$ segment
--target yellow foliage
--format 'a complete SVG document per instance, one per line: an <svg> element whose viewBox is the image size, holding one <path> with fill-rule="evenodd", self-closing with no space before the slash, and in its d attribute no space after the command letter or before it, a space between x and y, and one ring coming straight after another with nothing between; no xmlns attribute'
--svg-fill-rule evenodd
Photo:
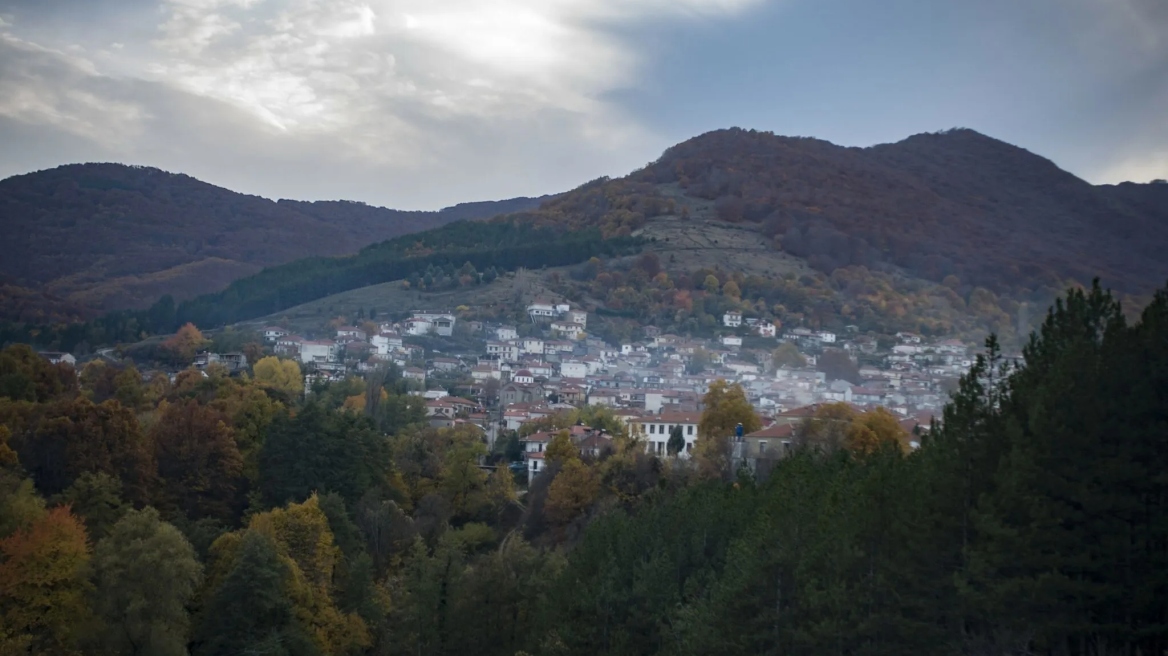
<svg viewBox="0 0 1168 656"><path fill-rule="evenodd" d="M293 396L302 393L304 384L299 366L294 360L283 360L274 356L268 356L260 360L253 365L253 371L256 382L262 386L282 391Z"/></svg>

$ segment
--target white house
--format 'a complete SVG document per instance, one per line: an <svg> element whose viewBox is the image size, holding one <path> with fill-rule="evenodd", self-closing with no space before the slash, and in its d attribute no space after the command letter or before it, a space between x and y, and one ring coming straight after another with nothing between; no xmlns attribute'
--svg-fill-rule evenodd
<svg viewBox="0 0 1168 656"><path fill-rule="evenodd" d="M580 324L582 327L586 327L587 323L587 312L582 310L569 310L566 317L569 322Z"/></svg>
<svg viewBox="0 0 1168 656"><path fill-rule="evenodd" d="M585 378L588 373L588 367L586 363L577 361L565 361L560 364L560 373L563 378Z"/></svg>
<svg viewBox="0 0 1168 656"><path fill-rule="evenodd" d="M833 332L825 331L819 331L816 336L820 342L825 343L836 343L837 337Z"/></svg>
<svg viewBox="0 0 1168 656"><path fill-rule="evenodd" d="M533 303L527 307L527 311L530 317L534 319L547 318L552 318L556 316L557 312L555 306L545 303Z"/></svg>
<svg viewBox="0 0 1168 656"><path fill-rule="evenodd" d="M728 327L739 327L742 323L742 316L741 312L735 311L729 311L724 314L723 319L724 325Z"/></svg>
<svg viewBox="0 0 1168 656"><path fill-rule="evenodd" d="M511 326L502 326L496 329L496 337L500 340L504 341L518 339L518 333L515 327Z"/></svg>
<svg viewBox="0 0 1168 656"><path fill-rule="evenodd" d="M519 354L519 348L517 344L513 342L492 341L486 342L486 353L490 356L495 356L504 361L514 361L518 360Z"/></svg>
<svg viewBox="0 0 1168 656"><path fill-rule="evenodd" d="M682 430L682 435L685 440L685 447L679 455L682 458L689 458L697 439L698 427L701 417L700 413L661 412L661 414L646 416L634 419L630 422L630 426L646 440L648 452L664 458L668 453L667 443L673 426L680 426Z"/></svg>
<svg viewBox="0 0 1168 656"><path fill-rule="evenodd" d="M523 353L528 354L542 355L544 352L545 345L542 339L535 337L525 337L520 342L520 346Z"/></svg>
<svg viewBox="0 0 1168 656"><path fill-rule="evenodd" d="M364 331L355 327L346 327L337 329L336 334L336 338L338 341L354 339L364 341L367 337Z"/></svg>
<svg viewBox="0 0 1168 656"><path fill-rule="evenodd" d="M579 339L584 332L584 326L580 324L568 321L553 321L550 327L553 332L574 340Z"/></svg>
<svg viewBox="0 0 1168 656"><path fill-rule="evenodd" d="M724 346L733 347L741 347L743 342L742 337L738 336L730 335L721 337L721 342Z"/></svg>
<svg viewBox="0 0 1168 656"><path fill-rule="evenodd" d="M64 363L70 365L76 365L76 359L72 354L65 352L42 352L39 354L52 364L59 364Z"/></svg>
<svg viewBox="0 0 1168 656"><path fill-rule="evenodd" d="M337 348L335 343L330 341L317 341L305 340L300 342L299 354L301 363L307 364L312 363L325 363L335 361L337 353Z"/></svg>
<svg viewBox="0 0 1168 656"><path fill-rule="evenodd" d="M278 327L270 326L264 328L263 334L266 341L273 342L282 337L288 334L288 331Z"/></svg>
<svg viewBox="0 0 1168 656"><path fill-rule="evenodd" d="M776 337L777 331L775 324L768 322L760 322L756 327L757 334L762 337Z"/></svg>

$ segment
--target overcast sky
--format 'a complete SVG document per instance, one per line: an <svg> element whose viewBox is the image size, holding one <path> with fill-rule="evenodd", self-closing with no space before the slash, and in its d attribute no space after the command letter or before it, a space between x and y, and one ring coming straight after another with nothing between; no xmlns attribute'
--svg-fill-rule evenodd
<svg viewBox="0 0 1168 656"><path fill-rule="evenodd" d="M953 127L968 127L1032 150L1094 183L1168 178L1168 0L406 0L0 0L0 177L80 161L111 161L158 166L250 194L301 199L345 198L400 208L436 208L457 202L559 192L601 175L621 176L659 156L667 146L711 129L738 126L862 146Z"/></svg>

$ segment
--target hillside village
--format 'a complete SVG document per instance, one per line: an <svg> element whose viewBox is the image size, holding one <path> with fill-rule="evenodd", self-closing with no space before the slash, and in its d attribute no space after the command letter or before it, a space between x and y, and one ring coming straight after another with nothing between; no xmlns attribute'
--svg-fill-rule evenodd
<svg viewBox="0 0 1168 656"><path fill-rule="evenodd" d="M650 450L664 454L671 430L680 425L685 440L684 459L693 450L703 397L712 382L721 379L742 385L750 402L764 420L764 429L743 438L750 453L766 452L768 438L777 454L789 440L794 425L821 404L843 402L861 410L883 407L895 414L909 433L925 430L947 400L947 390L970 367L974 349L956 339L933 340L902 332L891 341L848 332L840 334L803 328L780 329L774 324L736 312L723 314L721 335L715 339L694 339L661 332L653 326L644 327L645 340L614 345L588 335L588 312L565 302L536 301L526 306L527 326L504 325L459 319L456 312L416 311L403 320L331 328L330 333L309 338L272 325L261 332L273 354L298 361L305 372L305 394L311 394L314 386L394 365L425 403L430 425L438 427L469 424L480 428L488 445L515 430L522 435L527 472L538 473L543 450L552 436L547 432L530 433L524 427L551 415L587 405L607 407L632 433L641 435ZM195 361L199 368L216 361L231 368L247 367L238 354L201 354ZM583 450L602 448L596 441L612 437L575 426L572 437ZM832 371L824 358L843 365L847 372ZM471 336L470 340L449 340L457 334ZM456 348L458 343L476 344L477 348Z"/></svg>

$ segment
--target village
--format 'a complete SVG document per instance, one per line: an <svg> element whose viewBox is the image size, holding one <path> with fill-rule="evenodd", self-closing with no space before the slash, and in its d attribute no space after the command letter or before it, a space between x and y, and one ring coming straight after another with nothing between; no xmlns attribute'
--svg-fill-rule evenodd
<svg viewBox="0 0 1168 656"><path fill-rule="evenodd" d="M790 446L792 427L822 404L843 402L861 411L882 407L895 414L906 431L920 433L937 417L956 381L972 365L973 349L956 339L930 340L914 334L900 333L891 341L861 335L796 328L783 330L771 323L730 311L722 317L722 334L716 339L683 338L645 325L643 341L613 345L588 334L588 313L565 302L534 302L526 307L527 325L496 325L474 320L461 321L454 312L415 311L406 320L339 327L310 339L277 326L263 327L262 333L273 354L298 361L305 373L305 394L311 394L315 385L394 365L426 404L427 419L433 427L477 426L489 447L511 431L521 432L528 478L538 473L550 433L524 431L524 425L583 406L604 406L655 453L665 455L669 438L678 427L686 443L678 457L688 458L696 441L704 396L711 383L720 379L741 385L765 425L761 431L743 436L742 453L780 453ZM582 451L600 452L609 436L579 425L571 435ZM238 354L199 354L197 368L215 361L230 368L247 367ZM470 336L477 349L443 348L456 333ZM825 357L844 364L851 372L841 375L826 367Z"/></svg>

